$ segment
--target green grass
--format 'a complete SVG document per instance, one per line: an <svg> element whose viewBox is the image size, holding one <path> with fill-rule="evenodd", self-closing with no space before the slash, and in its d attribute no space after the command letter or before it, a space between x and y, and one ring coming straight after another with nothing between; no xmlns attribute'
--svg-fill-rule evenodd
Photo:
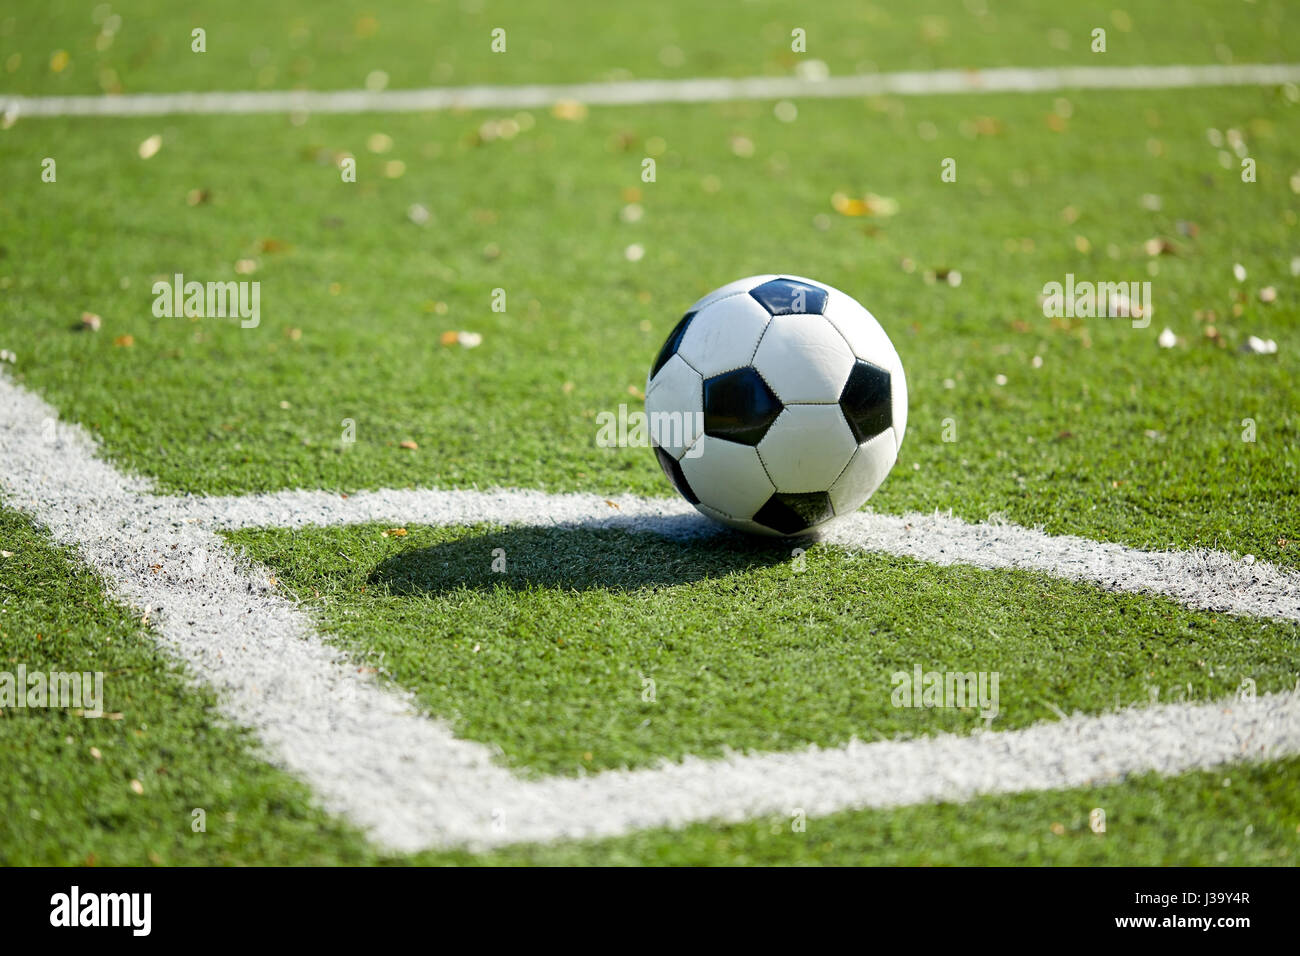
<svg viewBox="0 0 1300 956"><path fill-rule="evenodd" d="M807 820L803 832L792 830L792 819L761 819L735 825L696 824L679 831L652 830L609 840L515 846L484 854L442 850L395 858L378 851L351 829L314 808L303 785L258 760L253 740L219 719L209 694L198 690L158 652L151 635L133 616L106 601L96 578L10 511L0 511L0 545L15 555L0 561L0 670L104 670L107 719L90 720L55 709L0 712L0 863L5 865L398 864L568 865L777 864L1232 864L1296 864L1300 825L1300 758L1165 778L1147 775L1109 786L981 798L962 804L848 812ZM1097 835L1088 828L1089 813L1098 806L1106 812L1107 833ZM207 810L206 833L191 831L194 808Z"/></svg>
<svg viewBox="0 0 1300 956"><path fill-rule="evenodd" d="M0 671L15 673L21 663L29 673L102 671L105 717L92 720L62 709L6 709L0 719L0 865L270 864L361 861L369 855L361 836L311 806L308 788L257 759L256 739L219 719L211 694L197 687L158 650L154 636L136 617L106 602L98 579L67 552L55 548L12 511L0 510L0 548L13 554L0 559ZM193 832L194 809L206 811L206 832Z"/></svg>
<svg viewBox="0 0 1300 956"><path fill-rule="evenodd" d="M231 536L252 558L275 569L277 577L342 643L416 693L433 714L450 719L457 734L500 747L507 762L523 772L565 773L651 764L661 757L718 756L725 750L775 750L981 727L978 710L894 708L891 675L914 670L999 672L1000 709L994 729L1019 728L1066 711L1098 712L1149 700L1154 686L1161 700L1227 697L1248 677L1262 690L1290 689L1298 680L1296 624L1193 612L1165 599L1115 594L1034 574L924 565L905 559L816 548L804 556L805 571L792 568L788 549L727 534L701 544L676 544L651 535L535 529L409 529L406 537L383 537L381 526L332 529L245 531ZM497 548L505 550L506 572L490 569ZM654 702L644 700L647 679L654 681Z"/></svg>
<svg viewBox="0 0 1300 956"><path fill-rule="evenodd" d="M910 423L897 467L870 504L884 513L937 509L1149 548L1220 547L1300 570L1297 234L1300 151L1294 88L800 100L795 122L778 121L771 102L601 108L569 121L546 110L395 115L25 119L0 132L0 347L18 355L6 372L101 438L105 456L172 493L235 494L291 488L496 487L664 496L671 492L648 450L596 448L596 413L633 405L660 341L695 297L738 276L777 270L816 277L858 296L885 324L908 370ZM408 538L381 538L379 528L232 533L232 542L272 568L340 644L373 661L465 736L493 744L517 772L568 774L735 748L775 749L975 728L974 712L892 709L889 674L913 667L1000 671L1000 729L1172 695L1221 697L1251 676L1262 691L1292 686L1300 666L1296 625L1213 615L1030 574L938 567L817 547L797 574L786 551L729 537L688 545L608 532L411 526ZM250 735L222 724L213 699L158 653L149 629L103 596L98 580L9 511L1 518L0 668L104 670L112 719L89 721L55 710L0 715L0 863L1296 863L1300 760L940 806L837 813L793 834L786 820L646 832L606 841L390 858L314 806L307 788L263 762ZM896 11L879 4L660 4L644 19L611 4L264 4L257 13L153 1L112 5L122 24L96 48L95 6L24 4L0 14L0 94L360 87L378 69L393 87L794 73L802 59L822 58L833 72L974 67L1300 61L1300 41L1286 4L1201 1L1175 18L1155 0L1070 6L944 0ZM1048 320L1037 296L1068 273L1090 281L1150 280L1157 313L1146 330L1115 319ZM152 284L180 272L189 279L261 281L261 324L152 316ZM831 207L835 192L896 199L897 215L847 218ZM1209 130L1241 132L1258 181L1243 184L1234 150L1211 145ZM477 349L438 344L457 329L483 334ZM1248 335L1277 340L1277 355L1243 354ZM337 159L356 156L359 182L341 183ZM791 28L809 31L806 57L789 52ZM208 29L208 53L188 52L192 27ZM488 52L492 27L508 29L508 53ZM1085 825L1093 806L1109 815L1104 838ZM1107 54L1087 49L1092 28L1108 29ZM506 548L509 573L490 572L491 548ZM83 310L103 316L99 333L78 331ZM208 833L190 832L193 808L208 809ZM926 279L944 268L962 273L958 287ZM958 182L939 180L944 158L957 160ZM146 161L137 147L156 134L163 147ZM57 183L40 181L45 157L57 160ZM1180 337L1172 350L1155 342L1166 325ZM648 155L658 161L655 183L639 178ZM407 216L414 203L432 212L422 227Z"/></svg>
<svg viewBox="0 0 1300 956"><path fill-rule="evenodd" d="M163 121L51 121L21 125L0 140L0 175L14 185L0 199L9 230L0 245L0 342L18 354L17 375L104 438L107 453L173 491L230 493L291 487L510 486L665 494L670 490L646 450L595 448L595 414L635 398L662 337L693 298L731 277L774 269L815 276L858 294L891 331L908 372L912 410L899 464L874 501L881 510L950 508L976 521L997 510L1022 523L1145 547L1220 546L1295 567L1300 422L1289 396L1300 354L1291 344L1299 298L1289 270L1297 212L1287 178L1300 167L1300 146L1281 134L1299 108L1274 90L1074 94L1066 133L1048 128L1052 97L1015 96L802 103L796 124L777 122L767 103L593 111L581 124L543 116L512 141L476 142L483 116L319 117L299 129L278 118L176 118ZM260 263L262 325L242 330L234 320L155 319L151 283L161 277L233 280L236 259ZM1042 285L1070 274L1100 280L1150 280L1157 311L1150 329L1134 329L1121 319L1047 320L1037 302ZM1220 166L1204 130L1241 128L1260 171L1253 185ZM829 206L835 190L892 195L901 206L894 218L841 218ZM358 153L360 182L348 185L318 155L344 149ZM655 184L640 184L640 158L655 135L667 141ZM629 225L618 217L625 188L642 188L645 219ZM462 328L484 334L481 348L440 347L439 334ZM1283 343L1276 356L1243 355L1237 349L1251 333ZM926 285L924 271L958 268L962 286ZM158 130L165 145L153 160L139 160L135 145ZM105 317L99 335L71 331L83 309ZM39 157L61 157L59 182L38 182ZM436 219L423 229L405 218L411 203L427 203ZM394 138L393 152L373 156L364 145L375 130ZM1151 259L1142 243L1167 236L1178 252ZM728 137L743 134L757 145L753 158L735 156ZM939 182L939 159L958 158L959 183ZM1154 341L1167 324L1186 342L1164 351ZM384 179L380 167L393 157L408 163L402 178ZM88 258L79 251L109 233L115 241ZM356 445L341 444L343 419L356 421ZM189 207L186 193L210 189L211 202ZM505 314L489 309L496 288L507 291ZM647 250L636 264L622 254L635 241ZM1161 212L1141 208L1146 193L1162 197ZM1256 422L1257 441L1242 441L1245 418ZM942 442L945 419L955 423L957 442ZM1279 294L1268 306L1256 294L1268 284ZM1250 273L1239 287L1231 275L1237 261ZM939 132L931 142L916 133L927 122Z"/></svg>
<svg viewBox="0 0 1300 956"><path fill-rule="evenodd" d="M16 92L48 95L205 89L360 88L373 71L383 70L392 88L440 85L602 81L647 77L790 75L802 60L822 59L834 74L906 69L1208 62L1280 62L1296 59L1295 16L1281 0L1242 4L1228 0L1202 0L1183 16L1171 17L1160 0L1127 0L1120 9L1108 0L1087 0L1062 9L1027 0L973 3L962 0L932 0L921 7L842 0L802 8L773 0L703 4L666 0L645 16L595 0L558 4L400 0L366 7L337 0L262 3L255 18L214 2L179 5L158 0L120 0L96 19L97 5L43 5L27 0L0 17L0 80ZM506 30L506 52L491 52L491 30ZM206 53L192 53L192 30L206 29ZM1092 51L1092 30L1107 30L1106 53ZM792 52L792 31L805 30L806 53ZM105 37L104 18L119 15ZM68 54L57 71L56 52Z"/></svg>

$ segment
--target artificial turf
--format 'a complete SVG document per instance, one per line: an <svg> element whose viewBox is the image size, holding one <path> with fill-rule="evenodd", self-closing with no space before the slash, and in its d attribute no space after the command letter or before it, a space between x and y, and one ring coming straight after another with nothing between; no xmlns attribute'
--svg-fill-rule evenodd
<svg viewBox="0 0 1300 956"><path fill-rule="evenodd" d="M251 557L272 568L281 584L344 646L416 694L432 713L450 720L457 735L490 744L521 772L564 774L652 764L662 757L717 756L729 750L778 750L984 727L1005 731L1074 711L1093 713L1151 701L1212 700L1230 696L1249 678L1259 692L1290 689L1297 681L1296 624L1197 612L1166 599L1109 592L1032 573L931 566L904 559L817 546L793 561L788 544L754 543L732 533L689 545L646 534L527 528L406 528L403 536L388 535L382 525L330 529L243 531L230 536ZM986 724L978 708L898 708L892 698L895 673L913 674L918 664L925 671L998 673L998 715Z"/></svg>
<svg viewBox="0 0 1300 956"><path fill-rule="evenodd" d="M220 718L213 697L164 656L141 618L106 600L99 579L68 551L54 547L24 519L7 509L0 514L0 605L0 671L103 672L104 716L95 720L61 708L6 708L0 719L0 865L108 865L354 862L367 857L363 839L345 826L312 807L309 789L261 760L256 738ZM197 832L195 810L202 810L204 830Z"/></svg>
<svg viewBox="0 0 1300 956"><path fill-rule="evenodd" d="M474 865L964 864L1295 865L1300 824L1300 758L1165 777L1142 775L1123 782L1068 790L982 797L965 803L844 812L820 818L773 818L723 825L703 821L678 830L651 830L607 840L512 846L484 853L445 849L400 857L381 851L348 826L315 808L306 787L260 760L254 739L223 721L209 695L163 658L138 618L107 600L96 577L12 512L0 510L0 544L13 555L0 559L0 653L8 669L23 661L30 670L104 670L107 718L89 719L56 708L0 711L0 862L5 865L395 864ZM1105 813L1106 833L1094 833L1089 821L1098 807ZM204 831L194 831L195 808L205 811Z"/></svg>
<svg viewBox="0 0 1300 956"><path fill-rule="evenodd" d="M1300 429L1290 388L1300 360L1287 344L1298 302L1291 266L1300 147L1284 133L1298 105L1273 88L803 102L796 123L779 122L766 102L593 111L580 123L540 114L512 140L482 140L483 115L316 117L300 128L279 117L192 117L161 120L50 120L19 125L0 138L0 173L17 186L0 197L7 223L0 269L0 345L16 353L15 375L103 437L108 455L175 492L235 493L293 487L341 489L418 485L671 493L648 450L596 448L596 413L638 404L646 370L662 338L694 297L733 277L777 268L826 280L859 296L890 331L908 372L911 412L899 463L873 502L882 511L949 509L977 521L996 511L1020 523L1143 547L1216 546L1295 566ZM1146 329L1122 319L1047 319L1038 301L1044 285L1072 274L1091 281L1151 281L1156 315ZM155 318L151 285L178 272L195 279L261 281L261 325L247 330L232 319ZM897 216L853 218L833 211L833 192L875 192L898 201ZM1208 130L1242 130L1259 179L1242 183L1234 154L1224 169ZM656 183L641 183L640 160L654 138L663 140ZM345 185L330 156L355 151L360 181ZM439 337L463 329L483 335L480 347L441 346ZM1273 356L1241 352L1249 335L1284 343ZM57 184L38 181L42 155L62 156ZM104 316L98 335L75 331L82 309ZM926 271L958 270L962 284L926 283ZM142 161L135 146L160 131L163 148ZM940 181L941 158L958 159L958 183ZM391 137L391 152L366 151L374 132ZM416 202L433 213L424 227L406 216ZM1167 325L1180 341L1166 350L1156 340ZM404 160L403 176L385 178L385 162ZM635 224L619 216L630 203L645 211ZM753 143L754 156L736 155L734 137ZM505 290L506 312L491 311L495 289ZM235 274L239 259L255 261L257 272Z"/></svg>
<svg viewBox="0 0 1300 956"><path fill-rule="evenodd" d="M912 409L899 463L870 506L887 513L941 509L1148 548L1217 547L1300 569L1297 307L1300 94L1291 86L854 99L547 109L405 114L0 120L0 346L8 373L102 439L104 455L170 493L238 494L288 488L509 487L670 495L648 449L595 447L597 412L638 406L647 368L663 337L695 297L740 275L784 271L828 281L861 299L890 332L907 370ZM681 756L971 729L983 723L973 711L893 709L889 674L914 667L1000 672L999 730L1148 700L1221 698L1250 677L1261 692L1295 685L1297 626L1214 614L1027 573L949 568L815 547L797 572L787 550L726 537L684 546L651 536L535 529L409 527L401 539L367 527L231 533L234 545L271 566L328 633L522 774L591 772ZM0 863L856 863L1295 864L1300 759L944 805L836 813L795 832L787 819L649 831L603 841L392 857L314 806L308 789L264 761L252 736L221 721L212 695L160 655L145 624L106 598L96 578L11 511L1 511L0 668L105 670L108 719L25 709L0 713ZM0 12L0 95L605 81L645 77L784 75L906 69L1300 61L1300 45L1285 3L1198 2L1175 16L1153 0L1049 6L950 0L895 11L878 4L659 4L639 18L620 6L459 3L260 5L258 16L150 1ZM1070 272L1082 281L1151 281L1155 313L1146 329L1120 319L1046 318L1038 295ZM261 282L261 322L154 317L152 283L173 277ZM1243 351L1249 336L1278 342L1275 355ZM208 53L189 52L192 28L207 29ZM357 183L341 181L339 159L357 158ZM1107 811L1105 836L1087 827L1093 807ZM507 53L489 51L494 27L508 30ZM807 30L808 53L790 51L793 28ZM1106 54L1089 49L1095 28L1108 30ZM491 572L494 547L505 548L509 571ZM193 809L207 810L207 833L192 831ZM57 160L57 182L42 182L43 159Z"/></svg>
<svg viewBox="0 0 1300 956"><path fill-rule="evenodd" d="M978 67L1293 61L1296 57L1295 12L1282 0L1242 4L1228 0L1199 0L1174 18L1161 0L1086 0L1063 7L1026 0L931 0L922 6L846 0L799 6L776 0L751 0L706 4L667 0L644 9L584 0L560 4L479 0L396 0L367 7L343 0L267 0L253 17L240 8L212 2L180 5L159 0L118 0L112 3L17 5L0 17L0 76L5 90L37 96L210 89L359 88L382 81L392 88L444 85L597 82L653 77L789 75L809 60L820 61L832 75L890 70L968 69ZM194 52L194 28L205 29L206 52ZM493 30L505 30L505 51L493 52ZM1094 50L1094 30L1106 30L1105 52Z"/></svg>

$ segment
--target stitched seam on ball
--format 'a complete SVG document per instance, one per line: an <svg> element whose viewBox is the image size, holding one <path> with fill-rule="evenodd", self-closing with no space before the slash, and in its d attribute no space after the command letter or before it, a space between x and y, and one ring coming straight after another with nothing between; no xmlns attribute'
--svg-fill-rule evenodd
<svg viewBox="0 0 1300 956"><path fill-rule="evenodd" d="M724 369L704 377L705 381L709 380L738 371L746 369L752 369L762 377L760 372L749 363L744 365L738 365L730 368Z"/></svg>
<svg viewBox="0 0 1300 956"><path fill-rule="evenodd" d="M765 324L757 339L749 360L749 365L752 366L758 350L769 329L773 323L772 321L774 317L768 314ZM766 312L765 307L764 310Z"/></svg>
<svg viewBox="0 0 1300 956"><path fill-rule="evenodd" d="M770 381L768 381L759 368L752 364L753 359L751 357L751 364L747 368L752 368L764 383L769 390L777 399L781 404L784 411L786 404L777 392ZM774 419L773 424L776 424Z"/></svg>
<svg viewBox="0 0 1300 956"><path fill-rule="evenodd" d="M680 360L697 375L700 380L699 391L701 414L703 410L703 384L705 377L678 353L674 353L674 357L682 359ZM655 376L645 394L643 402L647 401L661 385L664 380L662 376L663 369L660 369L660 375ZM669 363L664 363L666 368Z"/></svg>
<svg viewBox="0 0 1300 956"><path fill-rule="evenodd" d="M895 426L894 403L893 396L894 391L892 379L893 371L887 367L883 366L876 362L859 356L853 349L847 338L834 322L833 322L826 316L828 322L845 341L854 357L856 361L861 361L871 365L877 368L883 368L891 377L891 383L889 392L890 414L890 428L894 431L895 437L895 449L896 457L901 448L901 439L898 430ZM900 358L897 363L899 369L902 370L902 364ZM898 350L894 349L896 359ZM849 425L851 431L853 430L851 422ZM846 422L847 424L847 415L845 415ZM841 410L843 414L842 405ZM892 342L890 344L892 348Z"/></svg>
<svg viewBox="0 0 1300 956"><path fill-rule="evenodd" d="M850 354L854 356L855 360L870 361L857 354L851 342L849 342L848 338L835 322L831 320L829 316L823 313L823 317L828 323L844 341L849 350ZM830 304L828 298L827 308Z"/></svg>
<svg viewBox="0 0 1300 956"><path fill-rule="evenodd" d="M779 487L775 480L771 476L761 451L755 444L754 449L767 478L772 485L775 493L780 493ZM784 408L781 413L773 422L769 429L774 426L781 416L785 414Z"/></svg>
<svg viewBox="0 0 1300 956"><path fill-rule="evenodd" d="M771 323L772 316L764 309L765 317L765 324L758 337L748 363L731 368L718 371L706 376L696 368L696 370L705 380L734 371L749 367L752 367L753 358L756 353L758 346ZM695 314L695 319L698 320L707 310L712 308L716 304L741 295L749 295L749 291L743 291L729 294L711 302L697 310ZM762 309L762 307L755 299L755 303Z"/></svg>
<svg viewBox="0 0 1300 956"><path fill-rule="evenodd" d="M681 355L680 350L680 342L679 344L679 350L674 353L674 357L680 358L682 362L688 366L693 371L702 379L704 378L703 374Z"/></svg>
<svg viewBox="0 0 1300 956"><path fill-rule="evenodd" d="M748 521L753 520L748 518L741 518L737 515L732 514L712 505L706 505L710 510L736 521Z"/></svg>
<svg viewBox="0 0 1300 956"><path fill-rule="evenodd" d="M710 307L718 302L740 295L748 295L750 290L745 290L743 291L733 292L712 301L708 303L697 311L697 315L705 309Z"/></svg>
<svg viewBox="0 0 1300 956"><path fill-rule="evenodd" d="M744 291L730 293L713 300L701 306L697 307L695 314L696 319L707 310L711 308L718 303L740 295L749 295L748 289Z"/></svg>
<svg viewBox="0 0 1300 956"><path fill-rule="evenodd" d="M679 464L689 451L697 444L701 442L704 436L704 432L701 432L690 445L686 446L678 456L675 457Z"/></svg>
<svg viewBox="0 0 1300 956"><path fill-rule="evenodd" d="M707 309L720 302L734 297L738 295L748 295L748 290L745 291L732 293L721 297L697 308L692 317L692 321L699 318L700 315ZM680 341L678 344L678 349L674 351L673 356L682 358L683 363L684 362L703 378L703 374L690 363L680 353ZM684 331L683 337L684 339L686 333ZM765 324L764 331L767 329ZM689 332L689 324L687 330ZM760 340L762 334L760 332ZM770 322L770 316L768 318Z"/></svg>
<svg viewBox="0 0 1300 956"><path fill-rule="evenodd" d="M840 479L847 470L859 452L869 444L874 441L879 437L879 434L868 439L864 442L858 445L853 455L852 454L842 470L830 484L828 488L828 498L829 496L829 487L833 487L835 483ZM831 498L831 505L832 511L837 517L839 513L835 508L834 500ZM888 429L896 434L896 430L892 424L891 424ZM891 466L889 470L892 470L892 464ZM888 476L888 470L885 475ZM861 504L857 507L860 508ZM883 478L881 483L883 484ZM879 485L877 485L878 490Z"/></svg>
<svg viewBox="0 0 1300 956"><path fill-rule="evenodd" d="M839 516L839 512L835 505L834 499L831 494L831 490L848 469L854 460L861 451L863 445L858 445L855 449L854 453L850 455L844 466L841 470L829 484L827 490L827 497L830 504L833 516Z"/></svg>

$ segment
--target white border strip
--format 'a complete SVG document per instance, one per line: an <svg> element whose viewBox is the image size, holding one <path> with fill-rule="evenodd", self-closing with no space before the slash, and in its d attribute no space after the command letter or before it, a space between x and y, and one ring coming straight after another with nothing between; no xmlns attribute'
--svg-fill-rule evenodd
<svg viewBox="0 0 1300 956"><path fill-rule="evenodd" d="M57 421L55 409L0 374L0 494L7 505L30 513L58 542L74 547L120 599L146 613L160 640L216 691L226 714L259 734L271 760L307 781L328 810L345 815L390 849L408 851L437 846L485 847L515 842L618 835L633 829L803 811L814 816L847 809L1106 783L1138 771L1177 773L1242 759L1267 759L1300 752L1300 694L1264 695L1251 702L1169 705L1042 724L1014 732L949 735L774 754L734 755L714 761L691 758L649 769L527 782L495 763L487 745L456 739L445 723L422 716L408 693L382 686L321 638L307 615L276 590L265 569L248 566L208 524L228 508L244 512L232 521L272 518L326 498L190 499L154 496L146 480L122 474L100 458L86 431ZM591 500L524 492L449 492L446 499L462 510L456 520L498 520L525 505L556 508L557 520L590 527ZM595 525L694 533L704 526L673 504L627 502L615 520L602 515ZM356 519L395 519L381 492L347 499ZM434 520L454 513L443 507L399 516L404 520Z"/></svg>
<svg viewBox="0 0 1300 956"><path fill-rule="evenodd" d="M924 95L960 93L1045 92L1069 89L1167 89L1224 86L1252 86L1300 83L1300 64L1240 64L1232 65L1114 66L1044 68L1002 68L848 75L817 80L790 77L706 78L557 85L475 86L382 91L249 91L0 98L0 111L9 117L99 116L104 117L153 116L179 114L242 114L305 111L311 113L360 113L434 111L457 109L520 109L546 107L566 99L593 105L638 105L668 103L696 103L789 98L846 98L882 95Z"/></svg>

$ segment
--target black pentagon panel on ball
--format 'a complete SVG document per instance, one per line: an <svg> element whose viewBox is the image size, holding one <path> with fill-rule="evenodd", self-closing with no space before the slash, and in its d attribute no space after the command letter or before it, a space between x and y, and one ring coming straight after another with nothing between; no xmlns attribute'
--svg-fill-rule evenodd
<svg viewBox="0 0 1300 956"><path fill-rule="evenodd" d="M746 445L758 445L784 407L754 367L745 367L705 379L703 387L704 429L706 435Z"/></svg>
<svg viewBox="0 0 1300 956"><path fill-rule="evenodd" d="M661 348L653 365L650 378L653 378L677 351L691 321L697 313L689 312L681 319L671 332Z"/></svg>
<svg viewBox="0 0 1300 956"><path fill-rule="evenodd" d="M860 359L855 362L839 398L840 407L856 440L860 444L879 434L892 425L891 381L889 371Z"/></svg>
<svg viewBox="0 0 1300 956"><path fill-rule="evenodd" d="M663 470L677 491L693 505L698 504L699 499L686 479L679 461L659 446L655 446L654 451Z"/></svg>
<svg viewBox="0 0 1300 956"><path fill-rule="evenodd" d="M773 316L800 314L822 314L825 309L828 296L825 290L809 284L790 279L778 278L761 284L748 293Z"/></svg>
<svg viewBox="0 0 1300 956"><path fill-rule="evenodd" d="M775 493L755 514L753 520L762 525L783 534L797 534L833 517L833 510L829 494L825 492L808 493Z"/></svg>

